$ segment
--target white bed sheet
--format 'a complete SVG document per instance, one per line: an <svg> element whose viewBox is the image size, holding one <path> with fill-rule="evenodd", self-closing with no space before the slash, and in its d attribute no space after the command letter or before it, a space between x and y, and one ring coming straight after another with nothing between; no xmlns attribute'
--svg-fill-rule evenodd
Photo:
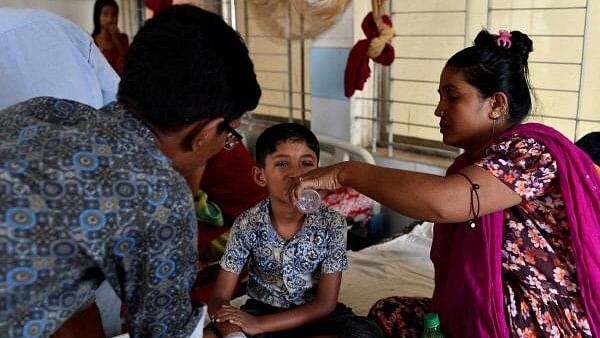
<svg viewBox="0 0 600 338"><path fill-rule="evenodd" d="M400 236L390 241L369 247L357 252L348 251L349 269L343 274L339 300L353 309L356 314L366 315L373 304L379 299L392 296L410 296L431 297L433 293L434 281L434 268L429 256L432 241L433 223L425 222L418 225L408 234Z"/></svg>

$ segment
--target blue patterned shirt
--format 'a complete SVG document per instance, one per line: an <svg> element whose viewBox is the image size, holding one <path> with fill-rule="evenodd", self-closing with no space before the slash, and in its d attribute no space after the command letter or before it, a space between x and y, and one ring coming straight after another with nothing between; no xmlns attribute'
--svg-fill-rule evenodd
<svg viewBox="0 0 600 338"><path fill-rule="evenodd" d="M189 292L197 273L197 232L192 196L184 179L173 169L170 161L159 151L149 130L143 123L116 103L98 110L76 102L44 97L29 100L0 112L0 337L31 337L48 336L67 319L93 298L95 289L105 277L126 305L129 315L129 325L132 337L187 337L197 326L201 313L191 307Z"/></svg>
<svg viewBox="0 0 600 338"><path fill-rule="evenodd" d="M346 242L347 226L344 217L323 205L316 213L306 215L302 229L289 241L285 241L273 228L270 218L270 200L267 198L238 217L233 226L220 265L226 271L239 274L247 261L250 275L247 291L249 297L270 305L282 308L289 308L295 305L301 305L311 300L315 295L321 274L340 272L347 268Z"/></svg>

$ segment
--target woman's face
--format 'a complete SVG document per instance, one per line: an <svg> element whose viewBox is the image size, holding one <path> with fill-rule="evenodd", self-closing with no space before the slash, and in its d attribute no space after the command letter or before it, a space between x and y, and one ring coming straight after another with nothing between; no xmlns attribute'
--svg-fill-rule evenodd
<svg viewBox="0 0 600 338"><path fill-rule="evenodd" d="M493 121L489 118L489 114L492 109L491 105L490 98L482 98L479 90L466 82L463 76L463 73L455 68L446 66L442 72L440 78L440 82L438 90L439 94L439 102L435 111L435 115L440 117L440 131L443 135L443 143L462 148L467 150L479 147L487 143L489 140L491 133Z"/></svg>
<svg viewBox="0 0 600 338"><path fill-rule="evenodd" d="M100 26L100 27L104 29L108 29L117 25L118 21L118 11L115 7L108 5L106 5L101 9L99 18Z"/></svg>

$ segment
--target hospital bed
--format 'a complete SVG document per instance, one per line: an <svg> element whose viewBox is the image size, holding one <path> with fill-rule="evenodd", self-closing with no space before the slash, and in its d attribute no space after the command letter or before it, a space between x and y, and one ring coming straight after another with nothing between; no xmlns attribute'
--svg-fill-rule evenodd
<svg viewBox="0 0 600 338"><path fill-rule="evenodd" d="M359 251L348 251L349 269L343 273L339 301L350 307L357 315L366 315L373 304L379 299L394 296L432 297L434 282L434 269L429 257L433 231L433 223L423 222L416 225L410 232L368 247ZM347 160L356 160L376 164L372 154L362 148L351 144L343 140L324 135L317 135L321 148L320 166L324 166ZM245 132L244 136L247 146L255 144L257 133ZM245 302L248 296L242 296L232 300L232 305L241 307ZM373 200L372 208L374 216L381 211L381 205ZM125 338L129 336L124 334L117 338ZM249 150L253 153L253 149L249 146Z"/></svg>

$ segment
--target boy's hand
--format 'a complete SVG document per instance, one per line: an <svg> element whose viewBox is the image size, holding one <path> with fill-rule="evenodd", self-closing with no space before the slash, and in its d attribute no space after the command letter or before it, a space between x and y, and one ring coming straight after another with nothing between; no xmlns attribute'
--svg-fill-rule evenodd
<svg viewBox="0 0 600 338"><path fill-rule="evenodd" d="M228 322L241 328L246 334L253 335L263 332L262 331L259 318L237 308L227 305L222 305L220 309L216 313L214 316L214 320L218 323Z"/></svg>

